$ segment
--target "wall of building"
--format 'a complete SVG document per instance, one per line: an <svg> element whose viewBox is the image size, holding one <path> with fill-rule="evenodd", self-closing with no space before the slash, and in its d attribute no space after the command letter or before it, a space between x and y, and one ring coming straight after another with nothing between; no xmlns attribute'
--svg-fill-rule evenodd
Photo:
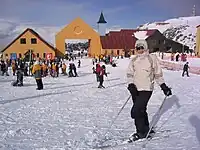
<svg viewBox="0 0 200 150"><path fill-rule="evenodd" d="M156 32L151 36L148 38L147 39L148 47L150 52L161 51L165 51L164 44L165 37L158 31L154 31Z"/></svg>
<svg viewBox="0 0 200 150"><path fill-rule="evenodd" d="M90 40L90 46L88 51L88 55L90 56L99 55L101 54L101 48L100 35L91 27L87 24L80 18L77 18L73 21L67 26L58 33L57 32L56 39L56 47L58 51L57 50L57 55L60 56L64 56L66 50L65 49L65 40L68 39L86 39Z"/></svg>
<svg viewBox="0 0 200 150"><path fill-rule="evenodd" d="M196 47L195 52L197 56L200 56L200 26L198 27L197 27L196 40Z"/></svg>
<svg viewBox="0 0 200 150"><path fill-rule="evenodd" d="M16 53L18 58L20 57L20 54L23 58L24 56L24 55L27 51L31 49L32 51L33 49L33 53L37 56L37 52L38 53L40 58L43 58L44 53L52 53L53 58L55 55L55 51L51 48L48 46L42 41L37 37L34 35L29 31L28 31L17 40L9 47L3 52L3 57L6 58L10 59L11 52L12 53ZM37 40L37 44L31 44L31 38L35 38ZM26 40L26 44L21 44L20 41L21 38L25 38Z"/></svg>
<svg viewBox="0 0 200 150"><path fill-rule="evenodd" d="M112 56L124 55L125 54L124 49L102 49L102 50L101 54L104 55L114 55Z"/></svg>
<svg viewBox="0 0 200 150"><path fill-rule="evenodd" d="M166 38L165 36L158 31L157 30L154 34L147 39L148 45L150 52L154 52L158 51L165 52L169 51L171 48L172 52L180 52L189 50L189 47L188 46L184 46L184 49L182 44Z"/></svg>

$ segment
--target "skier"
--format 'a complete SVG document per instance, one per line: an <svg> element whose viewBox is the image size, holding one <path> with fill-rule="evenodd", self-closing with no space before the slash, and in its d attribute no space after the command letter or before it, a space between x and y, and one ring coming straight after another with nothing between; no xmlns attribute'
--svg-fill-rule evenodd
<svg viewBox="0 0 200 150"><path fill-rule="evenodd" d="M179 56L180 57L179 53L177 53L176 58L176 62L180 61L179 60Z"/></svg>
<svg viewBox="0 0 200 150"><path fill-rule="evenodd" d="M11 84L14 86L23 86L23 67L21 64L18 68L17 66L17 80Z"/></svg>
<svg viewBox="0 0 200 150"><path fill-rule="evenodd" d="M99 82L99 77L101 68L100 64L96 64L96 72L95 70L97 82Z"/></svg>
<svg viewBox="0 0 200 150"><path fill-rule="evenodd" d="M159 84L165 95L168 96L172 94L171 90L164 82L162 70L159 64L159 62L156 56L157 55L149 54L147 41L145 39L147 38L146 33L145 31L139 31L140 33L136 32L134 36L138 39L135 44L136 52L137 52L136 56L132 58L128 67L127 73L128 85L128 89L131 93L133 102L133 106L131 110L131 115L132 119L135 119L136 133L135 133L129 138L130 142L145 138L149 130L149 126L148 115L146 111L148 102L152 94L154 85L154 79L158 85ZM150 133L154 133L153 129Z"/></svg>
<svg viewBox="0 0 200 150"><path fill-rule="evenodd" d="M37 89L35 90L42 90L43 89L42 76L42 71L41 73L42 67L40 65L39 61L36 61L34 65L32 71L32 75L33 73L36 80L37 85Z"/></svg>
<svg viewBox="0 0 200 150"><path fill-rule="evenodd" d="M67 67L65 63L63 63L62 68L62 74L67 75L66 72Z"/></svg>
<svg viewBox="0 0 200 150"><path fill-rule="evenodd" d="M28 65L29 64L25 63L24 70L24 76L28 76Z"/></svg>
<svg viewBox="0 0 200 150"><path fill-rule="evenodd" d="M81 62L82 61L78 60L78 68L80 68Z"/></svg>
<svg viewBox="0 0 200 150"><path fill-rule="evenodd" d="M73 77L74 76L73 71L73 64L71 62L69 65L69 77Z"/></svg>
<svg viewBox="0 0 200 150"><path fill-rule="evenodd" d="M75 64L73 62L72 67L72 69L74 73L74 77L78 77L78 74L77 73Z"/></svg>
<svg viewBox="0 0 200 150"><path fill-rule="evenodd" d="M12 66L13 76L15 76L16 71L18 68L17 69L17 64L15 60L12 61Z"/></svg>
<svg viewBox="0 0 200 150"><path fill-rule="evenodd" d="M56 77L60 76L59 75L59 63L58 61L55 65L56 69Z"/></svg>
<svg viewBox="0 0 200 150"><path fill-rule="evenodd" d="M189 77L189 71L188 73L189 66L189 62L188 62L184 65L183 70L182 77L184 77L186 71L187 77Z"/></svg>
<svg viewBox="0 0 200 150"><path fill-rule="evenodd" d="M105 88L103 85L104 78L104 74L107 78L107 75L105 65L102 65L101 70L100 68L99 79L99 84L98 88Z"/></svg>
<svg viewBox="0 0 200 150"><path fill-rule="evenodd" d="M7 76L9 76L7 70L7 64L3 61L1 61L1 68L2 76L4 76L5 72Z"/></svg>

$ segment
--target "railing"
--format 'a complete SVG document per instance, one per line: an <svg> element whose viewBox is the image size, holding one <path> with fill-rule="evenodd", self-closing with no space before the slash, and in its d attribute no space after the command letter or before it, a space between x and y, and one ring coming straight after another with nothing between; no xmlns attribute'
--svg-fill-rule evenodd
<svg viewBox="0 0 200 150"><path fill-rule="evenodd" d="M169 61L161 60L160 59L160 63L162 67L163 68L164 68L168 70L178 71L183 70L183 66L185 65L181 64L175 63ZM189 72L195 74L200 75L200 67L192 67L192 65L189 69Z"/></svg>

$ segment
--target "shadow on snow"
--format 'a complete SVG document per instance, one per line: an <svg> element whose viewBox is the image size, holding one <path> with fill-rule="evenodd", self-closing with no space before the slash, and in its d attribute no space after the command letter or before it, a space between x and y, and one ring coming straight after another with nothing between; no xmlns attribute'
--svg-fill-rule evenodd
<svg viewBox="0 0 200 150"><path fill-rule="evenodd" d="M57 92L46 93L38 95L31 96L22 98L18 98L11 100L4 100L0 101L0 104L5 104L14 102L19 101L33 99L35 98L48 96L53 95L63 94L71 92L74 92L76 90L71 91L71 90L67 91Z"/></svg>
<svg viewBox="0 0 200 150"><path fill-rule="evenodd" d="M199 143L200 145L200 119L195 115L191 115L189 118L189 120L191 124L195 129L196 131L196 136Z"/></svg>
<svg viewBox="0 0 200 150"><path fill-rule="evenodd" d="M160 126L158 130L161 128L162 128L163 125L166 124L166 123L175 113L181 106L179 102L179 98L175 95L171 95L173 96L168 97L165 102L164 101L163 107L162 107L160 112L156 112L156 114L154 115L152 120L156 119L155 120L155 125L156 125L162 116L164 114L169 110L170 110L175 104L177 109L173 109L175 110L171 113L167 119L167 120L164 121ZM151 121L150 125L152 123Z"/></svg>

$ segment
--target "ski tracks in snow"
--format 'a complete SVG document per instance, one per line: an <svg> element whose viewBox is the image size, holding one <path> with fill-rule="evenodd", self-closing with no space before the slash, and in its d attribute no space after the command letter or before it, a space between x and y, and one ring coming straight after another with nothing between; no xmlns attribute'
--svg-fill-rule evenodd
<svg viewBox="0 0 200 150"><path fill-rule="evenodd" d="M91 67L85 67L81 70L80 77L74 78L70 78L63 76L56 78L52 78L48 77L43 79L44 83L44 91L35 91L36 85L33 78L25 78L25 87L12 87L9 82L13 79L7 76L8 80L4 82L4 79L0 79L2 87L0 91L1 98L0 103L0 149L13 150L75 150L88 150L92 149L89 145L93 144L102 138L113 119L123 104L129 94L126 88L126 83L124 78L125 74L125 70L124 66L127 66L129 60L124 59L119 62L119 67L115 68L108 67L108 71L111 72L105 80L106 89L98 89L95 75L90 73ZM199 84L199 76L193 76L192 74L190 79L180 77L181 73L179 72L164 71L167 84L172 87L173 94L177 96L169 100L158 123L157 127L161 130L169 129L177 132L170 135L170 139L162 139L158 141L152 141L148 143L147 148L149 150L153 149L170 150L191 149L198 150L200 146L199 125L200 127L199 114L200 97ZM132 106L131 100L123 110L111 129L107 138L113 138L118 139L129 136L135 129L133 120L130 117L130 110ZM150 119L156 111L164 96L161 90L157 86L148 107L148 111L150 115ZM124 146L123 149L133 150L133 146ZM178 101L174 101L177 97ZM139 147L134 147L135 150Z"/></svg>

